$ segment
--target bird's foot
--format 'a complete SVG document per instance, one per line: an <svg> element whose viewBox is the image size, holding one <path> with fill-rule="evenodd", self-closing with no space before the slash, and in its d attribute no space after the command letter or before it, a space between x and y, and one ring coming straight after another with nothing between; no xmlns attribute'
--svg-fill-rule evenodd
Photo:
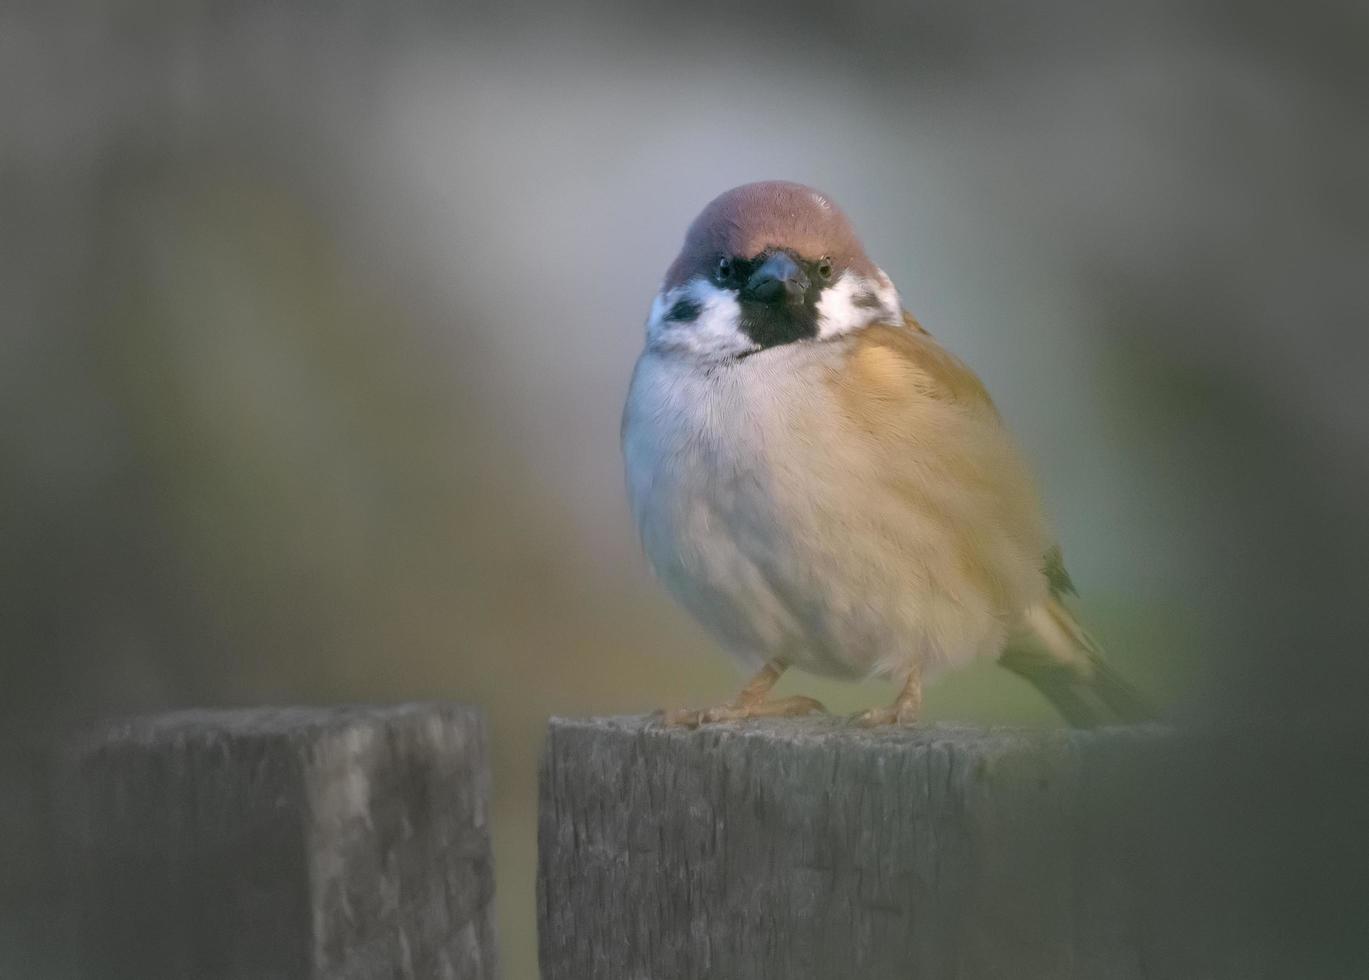
<svg viewBox="0 0 1369 980"><path fill-rule="evenodd" d="M898 696L891 705L874 707L850 717L850 722L858 727L911 726L916 725L920 719L922 700L920 666L914 665L909 671Z"/></svg>
<svg viewBox="0 0 1369 980"><path fill-rule="evenodd" d="M920 717L920 712L917 706L896 704L887 706L874 707L850 716L850 723L858 727L871 728L889 726L912 726L918 724Z"/></svg>
<svg viewBox="0 0 1369 980"><path fill-rule="evenodd" d="M662 723L667 727L697 728L701 725L758 718L779 717L794 717L826 713L825 707L816 699L800 696L793 696L774 700L764 700L748 703L735 703L707 709L680 709L662 712Z"/></svg>

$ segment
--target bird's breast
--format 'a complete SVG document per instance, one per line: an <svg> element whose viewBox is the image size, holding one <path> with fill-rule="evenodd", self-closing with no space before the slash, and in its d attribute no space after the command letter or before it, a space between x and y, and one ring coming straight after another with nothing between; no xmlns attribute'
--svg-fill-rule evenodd
<svg viewBox="0 0 1369 980"><path fill-rule="evenodd" d="M841 444L834 402L821 377L833 345L813 345L811 357L781 348L710 370L648 353L638 364L624 416L623 443L630 496L645 552L665 586L730 649L743 656L785 656L811 670L836 675L863 674L871 665L861 654L889 644L861 643L841 621L847 615L868 613L857 590L866 573L850 560L861 549L842 539L862 508L859 463ZM864 565L880 561L865 547Z"/></svg>
<svg viewBox="0 0 1369 980"><path fill-rule="evenodd" d="M745 359L703 365L683 357L645 353L637 365L624 414L623 449L634 506L681 497L705 502L722 512L730 512L749 497L753 506L808 482L803 474L837 437L831 431L833 400L822 381L821 363L826 357L796 357L793 350L776 348Z"/></svg>
<svg viewBox="0 0 1369 980"><path fill-rule="evenodd" d="M995 648L1005 623L1037 587L1040 547L1034 531L1007 531L1007 445L996 425L913 389L895 417L877 406L863 406L851 385L850 348L840 342L782 347L712 369L650 353L639 362L624 415L623 442L632 504L647 555L670 591L733 650L762 650L826 674L862 673L914 654L927 663L947 662Z"/></svg>

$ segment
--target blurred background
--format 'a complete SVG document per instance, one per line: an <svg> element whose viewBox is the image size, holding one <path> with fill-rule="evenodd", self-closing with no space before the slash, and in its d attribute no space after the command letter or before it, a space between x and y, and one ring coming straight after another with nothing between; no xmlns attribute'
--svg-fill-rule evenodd
<svg viewBox="0 0 1369 980"><path fill-rule="evenodd" d="M484 706L492 728L499 915L507 977L535 977L533 894L535 767L547 717L713 703L735 690L738 673L647 576L626 506L617 439L621 404L651 298L694 213L721 189L763 177L810 182L840 201L916 316L983 376L1035 466L1090 623L1118 664L1181 718L1270 724L1335 719L1359 748L1366 682L1365 478L1369 469L1369 9L1362 3L815 3L665 6L456 3L9 0L0 10L0 771L0 976L44 976L55 968L41 744L56 730L108 713L178 706L451 698ZM1302 808L1286 812L1301 855L1269 887L1313 889L1297 928L1332 976L1359 954L1364 773L1325 772L1292 753L1287 764L1308 777ZM1025 684L990 665L947 678L927 694L930 716L987 723L1057 724ZM886 700L890 690L785 679L843 712Z"/></svg>

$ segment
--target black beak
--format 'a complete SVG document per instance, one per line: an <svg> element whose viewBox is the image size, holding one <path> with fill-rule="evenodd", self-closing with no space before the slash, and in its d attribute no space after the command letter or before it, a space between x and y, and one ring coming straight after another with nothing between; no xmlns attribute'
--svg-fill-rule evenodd
<svg viewBox="0 0 1369 980"><path fill-rule="evenodd" d="M809 284L809 279L790 255L782 251L777 251L765 259L748 280L742 294L744 299L771 304L786 303L796 305L802 303Z"/></svg>

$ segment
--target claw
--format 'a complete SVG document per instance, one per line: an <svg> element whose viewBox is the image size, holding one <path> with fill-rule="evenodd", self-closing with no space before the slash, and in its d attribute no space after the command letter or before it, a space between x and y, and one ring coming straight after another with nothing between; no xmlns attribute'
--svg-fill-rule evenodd
<svg viewBox="0 0 1369 980"><path fill-rule="evenodd" d="M703 712L695 709L674 709L676 710L661 711L657 712L663 727L680 727L692 729L697 728L702 719Z"/></svg>
<svg viewBox="0 0 1369 980"><path fill-rule="evenodd" d="M915 665L909 672L898 696L892 705L871 708L852 716L849 721L854 725L868 728L890 726L912 726L919 722L922 702L921 685L921 670Z"/></svg>
<svg viewBox="0 0 1369 980"><path fill-rule="evenodd" d="M852 725L859 727L870 728L892 726L911 726L919 723L919 712L915 709L901 708L897 705L890 706L874 707L852 715L849 720Z"/></svg>
<svg viewBox="0 0 1369 980"><path fill-rule="evenodd" d="M800 696L793 696L771 701L762 701L746 704L730 704L707 709L681 709L664 712L661 717L663 725L670 727L696 728L703 724L711 724L769 717L795 717L826 713L825 707L816 699Z"/></svg>

